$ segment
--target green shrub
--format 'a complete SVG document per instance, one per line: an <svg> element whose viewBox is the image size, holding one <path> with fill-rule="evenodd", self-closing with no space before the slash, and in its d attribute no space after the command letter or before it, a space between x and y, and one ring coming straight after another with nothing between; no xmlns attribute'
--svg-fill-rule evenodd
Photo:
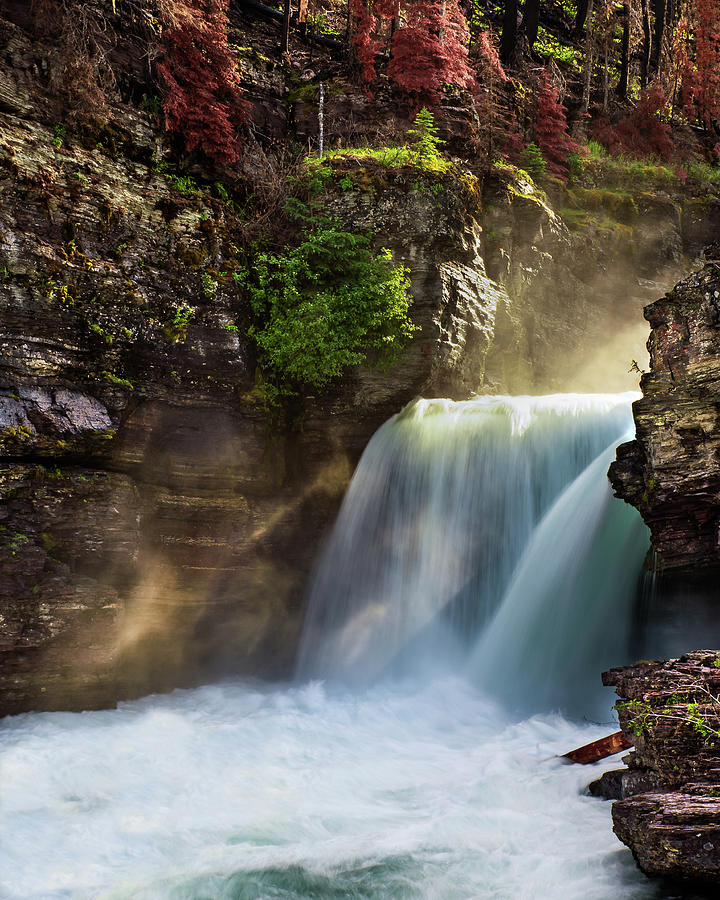
<svg viewBox="0 0 720 900"><path fill-rule="evenodd" d="M323 219L312 224L299 245L274 254L262 253L255 258L250 275L236 279L247 288L258 321L251 331L261 352L261 365L287 393L297 386L321 388L344 371L345 367L368 362L373 365L386 366L395 360L416 329L408 319L409 283L407 272L402 266L393 265L389 250L374 251L370 235L344 231L338 221Z"/></svg>
<svg viewBox="0 0 720 900"><path fill-rule="evenodd" d="M522 152L520 159L520 166L534 179L540 178L545 172L547 165L540 149L535 142L531 142Z"/></svg>
<svg viewBox="0 0 720 900"><path fill-rule="evenodd" d="M436 166L441 159L439 149L444 142L439 139L437 127L434 122L434 117L432 112L426 108L422 108L417 114L414 123L414 127L408 130L408 134L412 136L414 140L413 148L417 159L423 166Z"/></svg>

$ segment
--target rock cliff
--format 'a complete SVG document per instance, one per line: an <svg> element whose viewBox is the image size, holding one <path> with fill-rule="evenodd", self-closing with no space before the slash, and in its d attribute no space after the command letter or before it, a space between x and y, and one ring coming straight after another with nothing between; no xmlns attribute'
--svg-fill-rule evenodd
<svg viewBox="0 0 720 900"><path fill-rule="evenodd" d="M651 529L652 543L659 556L659 566L666 570L717 566L720 562L720 428L718 424L720 353L720 251L709 247L705 264L682 281L665 296L645 309L645 317L650 323L650 371L641 378L642 398L633 405L637 439L621 446L609 474L617 495L638 508Z"/></svg>
<svg viewBox="0 0 720 900"><path fill-rule="evenodd" d="M355 464L374 429L416 394L464 397L475 390L541 391L578 388L593 347L678 272L708 221L706 210L691 214L683 197L646 196L625 223L600 217L581 233L571 232L546 195L516 173L499 169L485 179L455 174L429 178L403 166L380 171L359 160L342 162L352 186L331 184L322 195L330 210L354 227L367 227L411 269L414 320L422 329L394 372L354 369L322 396L307 396L281 414L267 407L248 330L250 315L233 278L239 259L235 236L241 214L210 172L165 145L146 93L147 80L130 27L114 44L120 89L105 111L77 126L65 121L68 100L56 92L58 62L51 44L33 36L27 3L8 3L0 23L0 654L0 714L35 708L84 708L111 704L120 698L237 673L284 677L292 671L305 580ZM244 171L269 163L256 141L301 139L315 127L312 96L295 69L248 47L248 34L238 34L245 89L253 104L253 129L243 161ZM383 105L329 92L328 123L351 122L354 136L376 126ZM440 114L448 144L459 147L467 116L449 107Z"/></svg>
<svg viewBox="0 0 720 900"><path fill-rule="evenodd" d="M697 651L667 662L642 663L605 672L602 682L616 687L620 700L617 705L621 729L635 748L625 759L629 768L608 773L591 787L591 792L616 798L612 811L615 834L630 848L640 868L649 876L662 876L695 885L716 885L720 874L720 666L720 655L714 652Z"/></svg>

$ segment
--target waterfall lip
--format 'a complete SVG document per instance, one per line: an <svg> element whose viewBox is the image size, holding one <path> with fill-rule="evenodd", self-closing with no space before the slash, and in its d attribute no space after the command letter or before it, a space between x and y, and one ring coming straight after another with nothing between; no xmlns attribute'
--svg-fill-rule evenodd
<svg viewBox="0 0 720 900"><path fill-rule="evenodd" d="M523 435L538 415L576 415L609 412L614 408L629 405L643 396L637 390L618 393L579 393L575 392L533 395L529 394L475 394L468 400L457 401L449 398L417 398L411 401L393 418L397 421L408 420L422 421L438 415L447 415L455 418L455 414L504 414L509 416L513 435Z"/></svg>

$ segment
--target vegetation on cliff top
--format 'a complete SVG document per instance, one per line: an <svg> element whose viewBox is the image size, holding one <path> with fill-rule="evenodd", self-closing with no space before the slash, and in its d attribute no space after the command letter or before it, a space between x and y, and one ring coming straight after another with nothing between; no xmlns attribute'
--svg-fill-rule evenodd
<svg viewBox="0 0 720 900"><path fill-rule="evenodd" d="M347 231L335 219L319 218L310 221L298 246L274 253L260 252L253 260L250 273L235 276L246 288L259 323L251 329L260 349L262 367L282 393L292 392L293 386L323 388L333 378L341 375L345 367L366 362L369 356L374 365L386 366L394 362L416 328L408 319L409 283L406 269L393 264L389 250L374 251L371 236Z"/></svg>
<svg viewBox="0 0 720 900"><path fill-rule="evenodd" d="M200 202L214 207L212 222L203 211L203 230L235 250L213 264L181 254L199 273L204 300L211 301L237 268L248 274L234 281L253 303L255 321L252 332L266 376L315 389L363 358L385 359L410 337L405 277L366 237L336 223L304 229L283 211L289 195L308 202L309 194L356 188L352 168L413 170L408 186L419 184L416 174L449 180L468 170L476 176L521 171L549 191L572 229L607 220L624 226L637 216L636 191L677 188L688 178L716 184L720 131L719 47L711 0L628 0L620 5L609 0L487 3L482 0L333 0L320 9L313 0L261 13L284 21L280 37L239 0L52 0L41 0L24 13L20 24L54 47L48 90L63 98L68 116L55 125L57 154L75 134L111 153L146 154L124 137L115 114L119 99L144 110L157 146L149 163L179 194L178 204ZM365 286L365 309L355 289L323 269L318 237L332 233L348 272ZM266 100L275 91L290 113L281 136L265 133ZM325 104L339 109L323 119L325 153L319 152L319 83L325 86ZM382 287L390 299L381 314L376 304ZM323 328L335 333L331 345L317 338ZM311 348L311 319L317 321Z"/></svg>

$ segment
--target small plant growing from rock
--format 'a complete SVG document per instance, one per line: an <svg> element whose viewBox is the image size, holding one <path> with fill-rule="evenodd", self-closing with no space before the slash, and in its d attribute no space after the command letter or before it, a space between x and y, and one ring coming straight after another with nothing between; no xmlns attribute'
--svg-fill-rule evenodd
<svg viewBox="0 0 720 900"><path fill-rule="evenodd" d="M218 289L218 282L208 273L203 271L201 278L203 296L208 300L212 300L216 297Z"/></svg>
<svg viewBox="0 0 720 900"><path fill-rule="evenodd" d="M408 130L408 134L414 139L413 150L418 161L425 165L434 165L440 160L439 148L444 142L440 140L433 113L428 108L423 108L417 113L414 123L414 127Z"/></svg>
<svg viewBox="0 0 720 900"><path fill-rule="evenodd" d="M615 706L617 710L630 716L626 723L626 729L637 736L641 736L660 725L677 723L682 726L690 727L702 740L706 747L715 747L715 742L720 739L720 697L712 692L699 679L678 686L682 690L666 697L663 706L655 706L648 700L636 700L618 701Z"/></svg>

